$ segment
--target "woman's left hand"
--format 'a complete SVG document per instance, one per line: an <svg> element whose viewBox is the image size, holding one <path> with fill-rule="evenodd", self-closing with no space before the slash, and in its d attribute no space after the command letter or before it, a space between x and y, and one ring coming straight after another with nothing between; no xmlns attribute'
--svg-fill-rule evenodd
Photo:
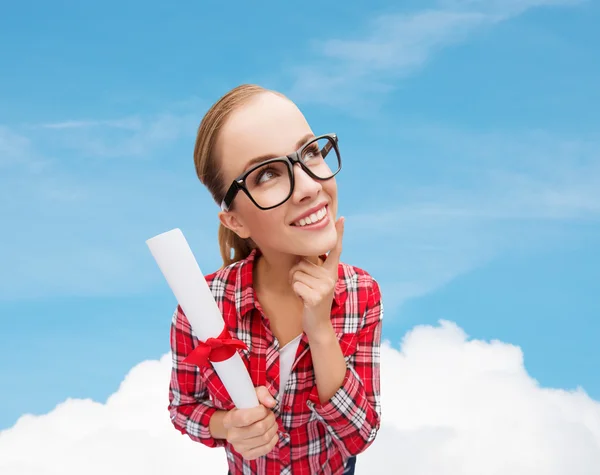
<svg viewBox="0 0 600 475"><path fill-rule="evenodd" d="M303 302L304 306L303 317L303 328L309 339L315 335L331 326L331 310L335 288L338 278L338 266L342 249L342 242L344 227L344 218L340 218L335 225L337 232L337 241L335 246L331 251L322 265L315 264L303 258L290 270L290 280L294 291Z"/></svg>

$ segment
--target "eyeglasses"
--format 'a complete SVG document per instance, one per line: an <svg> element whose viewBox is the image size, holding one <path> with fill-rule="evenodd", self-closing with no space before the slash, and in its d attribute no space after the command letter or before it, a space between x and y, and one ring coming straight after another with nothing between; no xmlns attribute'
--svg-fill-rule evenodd
<svg viewBox="0 0 600 475"><path fill-rule="evenodd" d="M252 167L236 178L229 187L221 204L221 208L224 212L229 210L238 192L242 190L259 209L266 210L271 209L281 205L291 197L294 189L294 176L293 167L297 162L305 172L314 179L322 181L333 178L341 169L341 159L338 146L338 138L336 134L326 134L311 139L298 150L290 155L266 160Z"/></svg>

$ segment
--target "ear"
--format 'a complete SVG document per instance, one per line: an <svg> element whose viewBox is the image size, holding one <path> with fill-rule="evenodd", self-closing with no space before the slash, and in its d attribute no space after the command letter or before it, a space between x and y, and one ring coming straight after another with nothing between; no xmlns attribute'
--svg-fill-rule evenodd
<svg viewBox="0 0 600 475"><path fill-rule="evenodd" d="M250 237L250 231L238 217L235 213L231 211L227 212L226 211L222 211L218 214L221 224L232 231L236 234L242 239L246 239Z"/></svg>

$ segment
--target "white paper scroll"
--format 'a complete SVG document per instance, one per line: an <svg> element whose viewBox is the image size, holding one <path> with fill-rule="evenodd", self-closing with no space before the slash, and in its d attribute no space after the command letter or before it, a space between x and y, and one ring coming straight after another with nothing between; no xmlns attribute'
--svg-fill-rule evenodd
<svg viewBox="0 0 600 475"><path fill-rule="evenodd" d="M224 321L221 313L187 241L180 229L173 229L145 241L186 316L196 336L202 341L219 336L224 327ZM258 406L258 401L252 381L240 356L237 352L229 360L211 363L230 395L235 406L241 410Z"/></svg>

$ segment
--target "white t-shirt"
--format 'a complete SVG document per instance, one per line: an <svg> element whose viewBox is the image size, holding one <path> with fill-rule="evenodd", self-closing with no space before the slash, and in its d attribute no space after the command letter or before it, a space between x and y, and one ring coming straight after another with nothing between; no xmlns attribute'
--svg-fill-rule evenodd
<svg viewBox="0 0 600 475"><path fill-rule="evenodd" d="M279 350L280 355L280 389L279 393L282 398L291 370L302 334L300 334L295 338Z"/></svg>

